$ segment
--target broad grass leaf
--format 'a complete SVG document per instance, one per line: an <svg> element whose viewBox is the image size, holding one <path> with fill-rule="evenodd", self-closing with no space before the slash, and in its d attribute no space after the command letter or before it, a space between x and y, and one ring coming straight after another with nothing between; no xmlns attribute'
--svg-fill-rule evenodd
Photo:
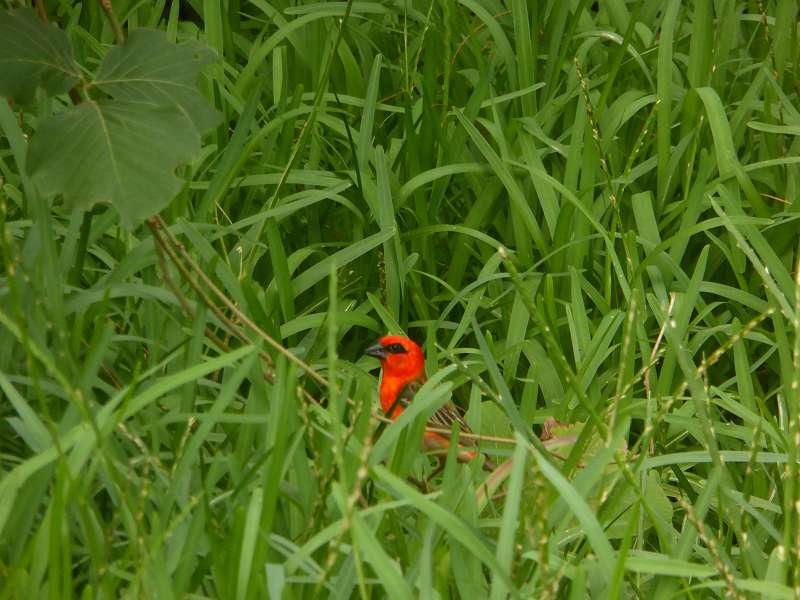
<svg viewBox="0 0 800 600"><path fill-rule="evenodd" d="M644 489L644 499L651 513L655 519L660 521L660 525L668 525L672 518L673 508L662 486L658 472L650 470L647 474L647 483ZM623 539L628 522L636 513L631 510L636 500L636 493L631 487L625 487L622 497L618 501L615 507L615 514L613 520L605 525L606 536L610 539ZM602 490L616 479L616 485L625 485L619 480L617 467L612 466L603 478L603 482L599 489ZM648 529L654 525L647 515L642 522L643 528ZM594 506L599 510L601 502L599 497L594 497L590 504Z"/></svg>
<svg viewBox="0 0 800 600"><path fill-rule="evenodd" d="M609 577L614 570L614 551L603 529L592 509L583 497L576 490L570 481L565 478L561 472L535 450L534 455L543 475L555 489L559 495L569 507L570 511L579 522L582 530L602 566L604 578Z"/></svg>
<svg viewBox="0 0 800 600"><path fill-rule="evenodd" d="M481 426L480 433L484 435L513 439L514 435L514 429L508 417L500 406L491 401L483 401L481 404ZM482 441L480 446L484 447L508 449L508 445L497 442L489 441Z"/></svg>
<svg viewBox="0 0 800 600"><path fill-rule="evenodd" d="M713 566L699 564L684 560L669 557L662 554L640 550L633 550L626 562L626 569L635 573L665 575L680 577L693 577L700 578L713 576L716 572Z"/></svg>
<svg viewBox="0 0 800 600"><path fill-rule="evenodd" d="M376 574L383 584L386 593L390 598L401 600L413 598L412 592L403 576L401 565L388 554L383 547L360 514L356 512L352 517L354 544L361 549L366 561L372 566Z"/></svg>
<svg viewBox="0 0 800 600"><path fill-rule="evenodd" d="M50 95L57 95L67 91L80 80L80 71L74 59L72 49L65 33L53 26L43 23L32 9L0 11L0 96L5 96L19 103L25 104L33 101L37 87L41 87Z"/></svg>
<svg viewBox="0 0 800 600"><path fill-rule="evenodd" d="M112 100L99 102L87 102L43 121L31 143L28 156L28 168L33 179L44 195L63 194L67 207L86 210L98 203L111 203L119 211L123 225L131 229L166 206L184 184L175 174L175 168L190 161L200 152L200 137L189 118L178 107L160 106L138 102Z"/></svg>

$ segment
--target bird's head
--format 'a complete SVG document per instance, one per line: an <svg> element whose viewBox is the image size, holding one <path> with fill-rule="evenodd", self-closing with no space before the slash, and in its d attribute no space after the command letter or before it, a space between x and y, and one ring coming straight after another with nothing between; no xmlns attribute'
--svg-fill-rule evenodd
<svg viewBox="0 0 800 600"><path fill-rule="evenodd" d="M424 375L425 363L424 353L418 344L406 337L394 335L388 335L380 338L377 343L367 349L365 354L379 359L385 376L407 380L418 379Z"/></svg>

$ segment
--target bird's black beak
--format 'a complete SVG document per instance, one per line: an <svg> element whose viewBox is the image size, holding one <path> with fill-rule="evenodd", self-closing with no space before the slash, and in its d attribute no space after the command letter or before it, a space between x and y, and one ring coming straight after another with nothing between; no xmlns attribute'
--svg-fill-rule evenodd
<svg viewBox="0 0 800 600"><path fill-rule="evenodd" d="M384 347L380 344L376 344L371 346L365 350L365 354L379 359L379 360L383 360L388 357L388 353Z"/></svg>

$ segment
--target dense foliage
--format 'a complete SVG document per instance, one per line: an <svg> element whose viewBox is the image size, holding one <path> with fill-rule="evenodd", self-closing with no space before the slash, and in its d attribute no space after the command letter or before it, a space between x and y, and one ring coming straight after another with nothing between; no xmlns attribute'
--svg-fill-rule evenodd
<svg viewBox="0 0 800 600"><path fill-rule="evenodd" d="M448 0L352 2L151 0L6 2L0 16L0 598L299 598L304 597L793 598L800 587L800 226L800 55L797 0L755 2ZM377 411L375 364L362 350L385 331L404 332L424 343L431 379L398 422L387 424ZM419 450L426 416L450 398L463 410L483 449L504 465L491 474L453 460L431 477L437 462Z"/></svg>

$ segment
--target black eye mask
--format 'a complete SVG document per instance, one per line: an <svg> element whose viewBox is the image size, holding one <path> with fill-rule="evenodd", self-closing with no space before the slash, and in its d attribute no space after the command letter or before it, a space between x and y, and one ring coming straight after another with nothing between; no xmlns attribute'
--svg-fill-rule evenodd
<svg viewBox="0 0 800 600"><path fill-rule="evenodd" d="M402 344L398 343L392 343L384 348L389 352L395 354L402 353L406 353L408 352Z"/></svg>

